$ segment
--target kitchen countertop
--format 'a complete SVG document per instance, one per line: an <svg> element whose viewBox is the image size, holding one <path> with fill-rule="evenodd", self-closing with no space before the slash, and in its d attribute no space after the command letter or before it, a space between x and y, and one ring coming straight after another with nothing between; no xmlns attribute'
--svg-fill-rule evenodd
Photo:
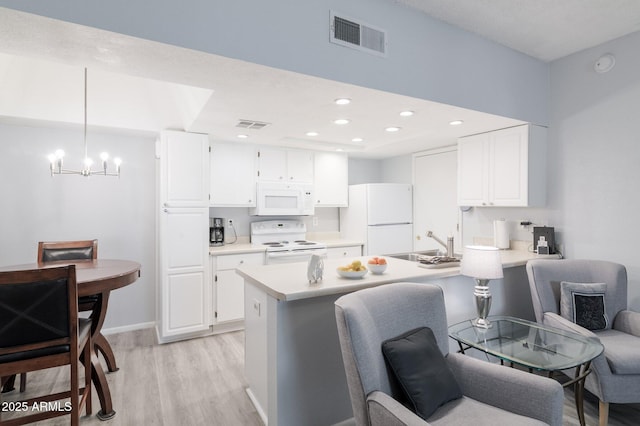
<svg viewBox="0 0 640 426"><path fill-rule="evenodd" d="M224 255L231 254L254 253L259 253L267 251L265 246L256 246L249 243L235 243L233 244L226 244L222 246L210 246L209 251L210 255ZM324 239L322 240L313 240L326 244L328 248L342 247L363 245L363 242L354 240L336 239Z"/></svg>
<svg viewBox="0 0 640 426"><path fill-rule="evenodd" d="M324 259L324 276L322 281L318 283L309 283L307 279L307 262L253 266L245 266L235 269L237 273L247 280L278 300L289 301L329 295L346 293L369 287L395 282L408 281L416 279L434 279L451 277L460 275L459 270L459 264L453 267L432 269L422 267L416 262L402 260L383 256L387 259L388 265L387 270L382 275L375 275L369 272L361 279L349 279L338 276L336 271L337 267L346 265L356 259ZM516 267L525 265L528 260L539 258L558 258L554 255L541 256L524 250L504 250L500 252L504 268ZM364 265L372 256L364 256L359 258Z"/></svg>

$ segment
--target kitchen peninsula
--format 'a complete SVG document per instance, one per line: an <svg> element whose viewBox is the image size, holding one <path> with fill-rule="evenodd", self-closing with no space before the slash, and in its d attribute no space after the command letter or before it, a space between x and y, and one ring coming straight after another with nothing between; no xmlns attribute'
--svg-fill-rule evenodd
<svg viewBox="0 0 640 426"><path fill-rule="evenodd" d="M334 309L334 301L343 294L374 286L406 281L438 284L443 288L449 324L453 324L475 316L473 295L474 280L459 275L459 267L428 269L419 266L416 262L387 258L388 268L383 275L366 274L363 279L345 279L336 275L336 267L349 264L352 259L325 259L324 279L319 283L311 284L307 282L307 263L239 267L236 272L245 279L245 373L248 384L247 392L265 422L271 425L326 425L338 423L352 417L352 413L337 333ZM538 255L522 250L501 251L505 279L492 281L490 285L493 296L492 315L512 315L530 320L534 318L524 264ZM368 257L360 257L365 265ZM457 349L452 341L451 350Z"/></svg>

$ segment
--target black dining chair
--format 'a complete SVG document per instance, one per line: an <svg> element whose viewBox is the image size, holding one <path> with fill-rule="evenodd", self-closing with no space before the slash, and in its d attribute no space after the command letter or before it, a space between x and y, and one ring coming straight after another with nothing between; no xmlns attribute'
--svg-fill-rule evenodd
<svg viewBox="0 0 640 426"><path fill-rule="evenodd" d="M63 241L53 241L49 242L41 241L38 243L37 256L37 264L49 264L53 262L78 261L89 261L97 259L98 247L98 239L91 240ZM96 303L99 301L99 295L83 296L78 298L78 312L92 312ZM2 388L2 392L8 392L14 389L15 376L8 379ZM24 392L26 388L27 375L24 373L20 375L20 392Z"/></svg>
<svg viewBox="0 0 640 426"><path fill-rule="evenodd" d="M96 260L98 251L98 239L91 240L65 241L44 242L42 241L38 243L37 262L40 264L54 262L92 260ZM98 295L85 296L80 297L78 302L79 312L83 312L92 311L94 305L99 299Z"/></svg>
<svg viewBox="0 0 640 426"><path fill-rule="evenodd" d="M0 376L3 382L9 377L28 372L63 366L68 366L70 389L66 391L43 395L15 402L16 406L28 405L42 407L41 402L47 402L46 406L51 407L51 403L70 400L70 410L32 410L29 414L21 416L16 412L8 419L2 419L4 413L0 409L0 424L19 425L70 414L72 426L78 425L80 412L84 406L87 415L91 414L91 319L79 319L75 265L61 267L16 271L0 272ZM79 359L84 366L83 388L80 388Z"/></svg>

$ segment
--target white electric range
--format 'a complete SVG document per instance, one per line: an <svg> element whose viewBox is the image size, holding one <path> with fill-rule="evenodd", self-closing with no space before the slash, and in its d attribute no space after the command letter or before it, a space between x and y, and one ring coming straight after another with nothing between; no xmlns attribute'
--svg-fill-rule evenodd
<svg viewBox="0 0 640 426"><path fill-rule="evenodd" d="M295 220L276 220L272 221L263 221L251 223L251 244L258 246L266 246L266 264L301 262L305 262L310 259L312 254L326 256L327 250L326 244L306 240L306 226L303 222Z"/></svg>

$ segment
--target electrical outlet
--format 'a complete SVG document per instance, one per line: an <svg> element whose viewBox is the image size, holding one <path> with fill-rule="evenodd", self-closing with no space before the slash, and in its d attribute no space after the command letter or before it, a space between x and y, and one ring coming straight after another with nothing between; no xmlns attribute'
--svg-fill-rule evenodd
<svg viewBox="0 0 640 426"><path fill-rule="evenodd" d="M257 299L253 299L253 306L254 310L258 313L257 314L259 318L261 315L261 304Z"/></svg>
<svg viewBox="0 0 640 426"><path fill-rule="evenodd" d="M312 223L313 227L317 227L318 225L318 218L315 216L313 216Z"/></svg>
<svg viewBox="0 0 640 426"><path fill-rule="evenodd" d="M233 227L233 219L228 219L227 222L227 227Z"/></svg>

